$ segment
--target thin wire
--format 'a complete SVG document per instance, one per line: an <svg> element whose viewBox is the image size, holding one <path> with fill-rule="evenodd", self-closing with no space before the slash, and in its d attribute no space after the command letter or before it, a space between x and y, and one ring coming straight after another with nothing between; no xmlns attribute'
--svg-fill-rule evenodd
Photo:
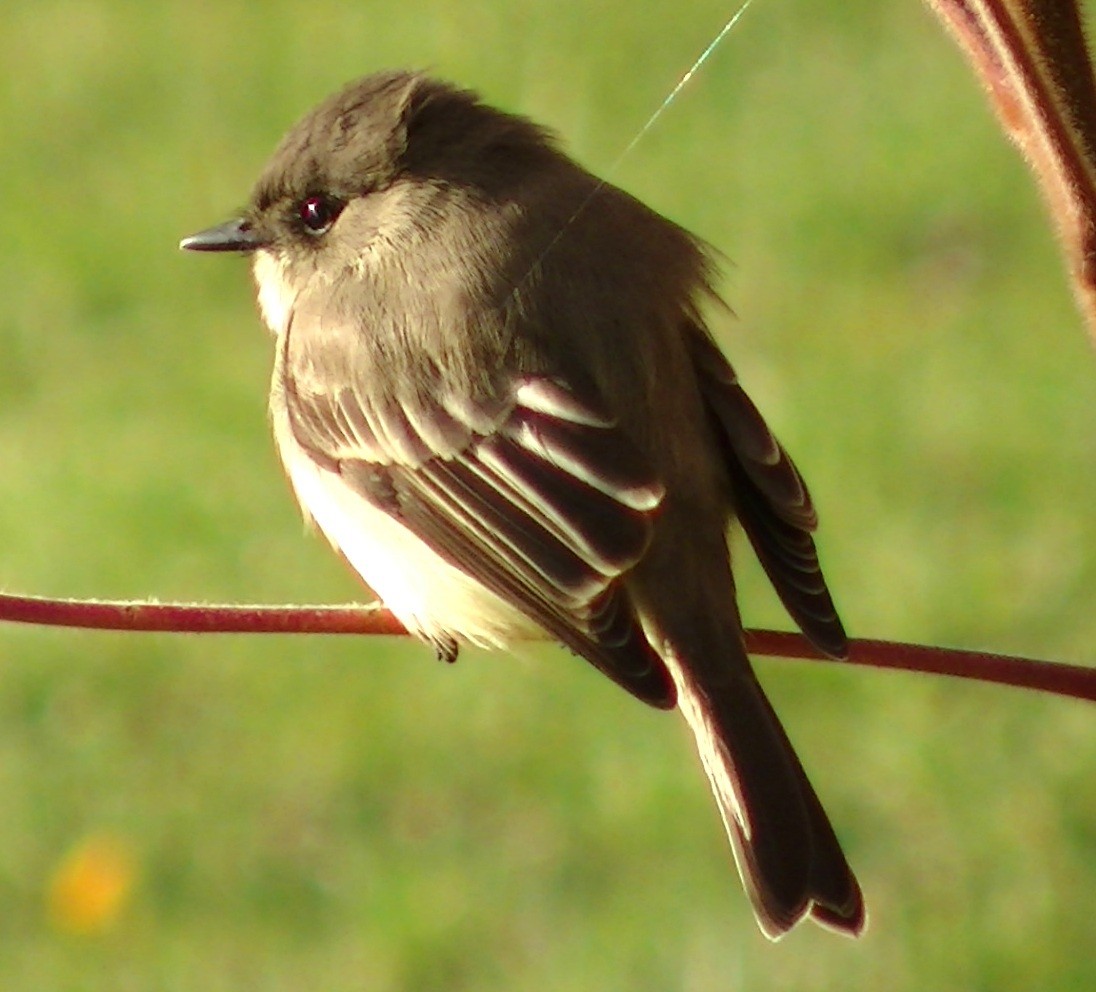
<svg viewBox="0 0 1096 992"><path fill-rule="evenodd" d="M708 60L751 5L754 0L745 0L707 46L613 162L606 173L607 177L613 176L627 158ZM592 189L537 257L524 277L514 286L513 294L517 292L584 212L589 205L602 191L608 183L609 178L599 178Z"/></svg>
<svg viewBox="0 0 1096 992"><path fill-rule="evenodd" d="M676 99L680 93L698 71L708 60L726 36L734 27L754 0L744 0L741 6L725 24L715 37L697 58L689 69L620 154L610 167L607 174L613 174ZM605 185L603 180L598 186Z"/></svg>

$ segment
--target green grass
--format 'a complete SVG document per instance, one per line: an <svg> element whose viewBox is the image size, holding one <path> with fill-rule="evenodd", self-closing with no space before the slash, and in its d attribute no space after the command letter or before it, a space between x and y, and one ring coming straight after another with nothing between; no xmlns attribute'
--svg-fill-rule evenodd
<svg viewBox="0 0 1096 992"><path fill-rule="evenodd" d="M874 917L857 944L806 927L773 947L756 932L681 720L646 710L562 652L546 647L515 658L470 652L448 669L417 645L392 641L129 636L0 628L0 988L16 990L445 989L795 990L1090 990L1096 983L1093 922L1096 876L1096 732L1089 706L926 678L768 661L758 665L859 870ZM709 0L684 5L322 2L145 4L43 1L8 5L0 27L0 587L43 594L286 601L347 600L360 592L319 540L305 536L272 452L263 413L271 345L259 327L243 262L180 255L177 238L230 215L283 131L310 105L345 80L386 65L424 65L556 127L582 162L603 173L732 9ZM1096 640L1096 360L1074 309L1039 198L948 39L917 3L759 0L699 77L611 178L717 245L731 261L724 289L738 316L718 326L738 369L808 476L822 512L825 564L851 632L1092 662ZM45 905L51 877L84 839L105 833L130 850L134 887L113 925L83 936L52 922ZM742 607L751 624L787 625L756 569L742 554Z"/></svg>

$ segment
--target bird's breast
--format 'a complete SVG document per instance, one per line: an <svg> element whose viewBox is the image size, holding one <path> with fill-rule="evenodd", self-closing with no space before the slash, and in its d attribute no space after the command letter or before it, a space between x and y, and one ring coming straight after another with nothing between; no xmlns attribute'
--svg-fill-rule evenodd
<svg viewBox="0 0 1096 992"><path fill-rule="evenodd" d="M354 490L338 473L317 463L305 453L289 434L279 430L275 411L276 438L282 460L300 506L339 553L409 631L436 643L452 637L484 647L503 648L536 632L536 628L525 616L438 554L395 517Z"/></svg>
<svg viewBox="0 0 1096 992"><path fill-rule="evenodd" d="M280 335L285 331L296 294L290 283L287 262L280 256L266 250L258 250L253 259L253 275L257 289L257 301L262 319L273 334Z"/></svg>

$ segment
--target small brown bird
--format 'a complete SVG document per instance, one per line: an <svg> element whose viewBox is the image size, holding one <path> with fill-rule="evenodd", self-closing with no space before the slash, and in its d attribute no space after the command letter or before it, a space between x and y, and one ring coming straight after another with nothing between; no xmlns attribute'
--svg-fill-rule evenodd
<svg viewBox="0 0 1096 992"><path fill-rule="evenodd" d="M744 652L727 543L728 524L737 516L790 615L821 651L842 656L847 641L821 573L813 540L816 513L799 473L746 394L703 323L701 309L714 297L710 253L698 239L568 159L548 133L528 120L489 108L473 94L411 72L388 72L357 81L310 111L286 136L267 165L242 216L183 240L184 249L251 253L260 309L277 342L269 412L281 457L303 511L405 626L452 661L461 642L498 648L543 629L647 704L681 709L693 731L761 929L775 939L805 917L854 936L865 926L863 899L831 826Z"/></svg>

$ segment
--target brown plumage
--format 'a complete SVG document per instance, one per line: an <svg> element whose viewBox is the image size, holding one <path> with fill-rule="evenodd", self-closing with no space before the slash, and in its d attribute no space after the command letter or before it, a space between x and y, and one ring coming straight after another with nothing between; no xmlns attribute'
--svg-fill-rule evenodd
<svg viewBox="0 0 1096 992"><path fill-rule="evenodd" d="M253 252L260 307L277 340L270 409L278 447L302 509L406 626L451 659L462 640L498 648L540 627L646 703L681 709L692 728L761 928L774 939L807 916L850 935L861 932L865 918L860 890L804 771L752 672L744 649L725 535L736 514L791 616L821 649L839 656L846 640L820 570L813 540L816 516L803 480L743 390L702 322L701 309L712 298L710 254L696 238L570 161L546 132L526 120L486 107L474 95L413 73L393 72L357 81L313 110L285 138L267 166L242 217L186 240L185 248Z"/></svg>

